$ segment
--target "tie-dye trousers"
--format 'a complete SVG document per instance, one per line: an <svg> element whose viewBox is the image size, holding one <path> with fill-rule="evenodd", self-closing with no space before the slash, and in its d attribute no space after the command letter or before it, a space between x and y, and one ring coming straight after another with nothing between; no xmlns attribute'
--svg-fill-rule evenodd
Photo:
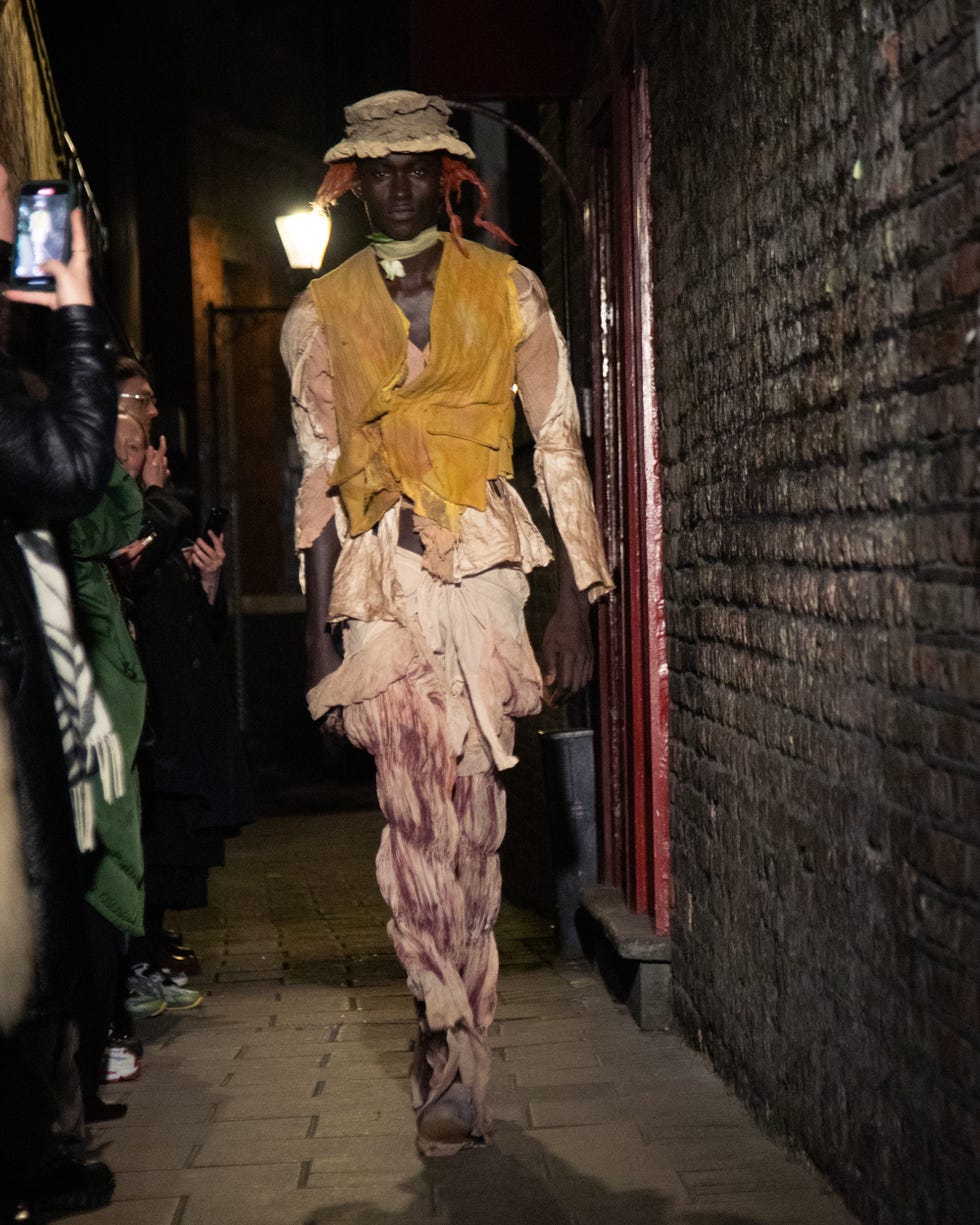
<svg viewBox="0 0 980 1225"><path fill-rule="evenodd" d="M417 1111L435 1101L457 1080L471 1091L475 1112L474 1137L488 1137L493 1127L487 1097L491 1058L487 1034L495 1013L498 958L493 932L502 894L498 851L505 832L505 798L498 771L513 764L513 719L540 709L540 674L527 638L523 615L528 586L520 570L500 567L447 585L423 571L415 554L398 552L401 623L349 623L344 663L336 674L348 738L375 756L379 804L386 820L376 861L378 884L392 912L388 930L416 1001L420 1029L412 1069L413 1104Z"/></svg>

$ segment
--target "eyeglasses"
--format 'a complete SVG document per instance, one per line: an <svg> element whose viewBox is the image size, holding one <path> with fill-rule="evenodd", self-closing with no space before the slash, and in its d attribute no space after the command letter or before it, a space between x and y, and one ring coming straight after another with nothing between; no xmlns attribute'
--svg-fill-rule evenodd
<svg viewBox="0 0 980 1225"><path fill-rule="evenodd" d="M118 393L118 398L132 399L142 405L150 404L155 406L157 402L156 394L134 393Z"/></svg>

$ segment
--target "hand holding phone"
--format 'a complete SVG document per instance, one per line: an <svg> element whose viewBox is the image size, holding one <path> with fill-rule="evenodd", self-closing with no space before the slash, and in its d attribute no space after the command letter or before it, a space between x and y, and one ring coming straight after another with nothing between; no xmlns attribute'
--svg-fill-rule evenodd
<svg viewBox="0 0 980 1225"><path fill-rule="evenodd" d="M72 199L70 185L64 180L27 181L19 194L16 211L16 232L11 273L11 284L18 288L53 290L55 283L53 273L43 266L54 260L67 264L71 250L70 216Z"/></svg>
<svg viewBox="0 0 980 1225"><path fill-rule="evenodd" d="M212 506L200 538L211 544L209 533L213 532L216 536L222 535L229 512L227 508L219 506Z"/></svg>
<svg viewBox="0 0 980 1225"><path fill-rule="evenodd" d="M185 557L189 564L195 567L209 604L214 604L219 587L221 570L226 558L221 530L227 513L225 508L212 508L202 536L198 537L189 548L185 550Z"/></svg>
<svg viewBox="0 0 980 1225"><path fill-rule="evenodd" d="M68 263L56 259L44 260L43 272L48 288L19 288L15 286L32 283L32 277L21 278L14 275L11 279L12 288L6 293L9 301L46 306L51 309L75 305L93 305L93 298L89 270L87 241L83 217L80 209L72 209L70 216L71 244ZM18 256L15 245L12 270L16 273ZM34 277L34 285L41 283ZM18 239L21 230L18 224ZM25 264L20 267L34 266Z"/></svg>

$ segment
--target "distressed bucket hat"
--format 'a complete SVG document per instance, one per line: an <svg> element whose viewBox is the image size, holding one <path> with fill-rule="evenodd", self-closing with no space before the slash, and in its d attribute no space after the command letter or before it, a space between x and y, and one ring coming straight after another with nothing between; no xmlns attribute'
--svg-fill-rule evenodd
<svg viewBox="0 0 980 1225"><path fill-rule="evenodd" d="M470 159L476 158L473 151L449 124L451 108L443 98L407 91L389 91L360 100L344 109L346 138L327 150L323 160L328 163L358 158L378 158L393 153L414 153L440 151Z"/></svg>

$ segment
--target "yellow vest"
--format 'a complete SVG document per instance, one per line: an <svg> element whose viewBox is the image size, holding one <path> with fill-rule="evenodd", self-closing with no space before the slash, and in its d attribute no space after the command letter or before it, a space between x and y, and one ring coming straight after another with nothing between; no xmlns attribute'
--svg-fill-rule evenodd
<svg viewBox="0 0 980 1225"><path fill-rule="evenodd" d="M417 512L456 533L463 507L485 510L487 481L512 475L514 413L515 349L523 333L510 257L466 241L467 257L443 234L443 251L436 278L430 322L430 359L421 375L407 387L400 386L406 376L409 322L387 292L373 250L367 248L309 286L325 334L331 365L341 455L330 477L343 498L352 536L368 530L405 495Z"/></svg>

